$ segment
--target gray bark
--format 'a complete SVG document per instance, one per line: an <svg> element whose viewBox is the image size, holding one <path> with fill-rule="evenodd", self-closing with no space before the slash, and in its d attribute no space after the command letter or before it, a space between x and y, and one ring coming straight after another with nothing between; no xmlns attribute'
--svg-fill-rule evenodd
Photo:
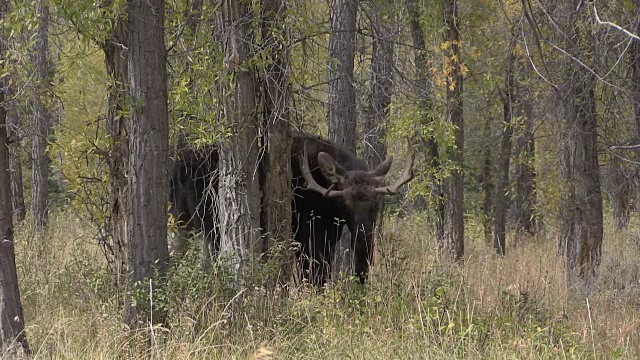
<svg viewBox="0 0 640 360"><path fill-rule="evenodd" d="M22 165L20 157L22 135L19 130L19 118L13 102L11 104L7 110L7 119L9 143L9 168L11 180L11 189L13 209L16 221L19 223L24 220L26 213L26 209L24 197L24 191ZM7 85L7 95L14 96L10 85Z"/></svg>
<svg viewBox="0 0 640 360"><path fill-rule="evenodd" d="M356 20L358 5L358 0L333 0L331 7L330 26L328 77L329 83L329 109L328 113L329 119L329 139L338 145L346 148L354 153L356 152L356 110L355 93L353 84L354 78L354 67Z"/></svg>
<svg viewBox="0 0 640 360"><path fill-rule="evenodd" d="M114 259L108 259L113 262L117 283L120 288L128 273L127 238L127 229L126 231L128 184L127 178L129 159L128 135L129 131L128 107L125 99L127 95L128 81L128 34L126 21L120 17L114 20L109 39L102 46L105 57L105 65L111 81L108 88L108 109L106 125L106 130L110 140L108 162L110 181L109 185L110 197L110 224Z"/></svg>
<svg viewBox="0 0 640 360"><path fill-rule="evenodd" d="M7 89L4 77L0 82L0 135L0 353L4 359L5 353L10 357L20 348L28 353L29 349L24 330L24 319L19 290L15 259L15 244L13 234L12 206L9 167L9 158L8 135L6 118L7 110L6 94ZM0 42L0 58L3 64L6 60L6 34L3 27ZM0 4L0 18L3 19L8 7L8 0L2 0Z"/></svg>
<svg viewBox="0 0 640 360"><path fill-rule="evenodd" d="M358 7L358 0L333 0L331 5L330 20L330 27L328 71L329 91L328 99L329 103L329 109L328 113L329 121L328 131L329 139L336 144L356 153L356 108L354 84L354 68L355 46L356 18ZM336 278L341 273L348 275L352 272L353 262L352 255L349 250L350 236L345 227L340 235L340 239L336 245L332 272Z"/></svg>
<svg viewBox="0 0 640 360"><path fill-rule="evenodd" d="M523 119L519 124L518 128L514 128L518 135L515 142L515 159L517 159L515 166L515 181L514 208L517 234L527 233L532 234L536 233L537 227L535 181L536 180L535 161L534 115L532 101L529 94L525 94L526 88L520 96L522 103L519 107L519 116Z"/></svg>
<svg viewBox="0 0 640 360"><path fill-rule="evenodd" d="M603 236L603 209L600 183L597 141L596 101L594 96L596 80L593 74L582 67L576 66L572 59L565 59L565 68L564 85L566 94L563 99L563 107L566 126L564 154L562 173L565 187L561 199L561 221L559 241L559 249L566 257L568 286L575 285L578 280L584 280L588 283L593 279L601 258L601 248ZM572 54L589 54L593 57L595 52L585 48L579 48L580 44L594 44L594 38L590 36L590 31L583 28L591 19L585 8L588 4L576 0L567 3L563 9L564 31L571 40L565 42L565 48Z"/></svg>
<svg viewBox="0 0 640 360"><path fill-rule="evenodd" d="M444 230L444 241L438 245L442 254L455 260L461 260L464 254L464 231L463 172L464 130L463 107L463 78L461 69L460 36L458 26L458 0L443 0L445 32L445 41L449 43L445 51L445 67L449 73L446 84L447 88L446 94L448 119L454 127L455 147L448 150L448 157L455 169L451 172L451 176L444 181L444 194L445 200L444 219L445 223Z"/></svg>
<svg viewBox="0 0 640 360"><path fill-rule="evenodd" d="M241 287L242 279L252 271L253 261L261 256L263 249L260 233L260 195L259 180L257 175L259 140L256 101L256 86L254 74L251 67L246 65L251 53L250 46L253 42L251 30L252 13L245 3L232 0L225 0L223 4L226 54L225 60L228 71L233 74L234 82L232 89L226 89L225 118L226 126L234 136L223 140L220 145L220 173L218 201L220 221L221 255L229 270L236 274L237 285Z"/></svg>
<svg viewBox="0 0 640 360"><path fill-rule="evenodd" d="M133 0L128 3L127 10L129 37L129 88L132 100L131 119L129 141L128 190L126 226L128 241L127 247L130 278L131 283L150 296L149 291L153 292L158 287L162 287L167 273L169 257L167 239L168 163L168 122L166 52L164 40L164 0ZM141 302L149 303L149 297L140 300L135 308L131 306L131 293L128 291L128 300L125 305L125 322L130 325L147 325L152 318L155 322L164 322L163 306L150 308ZM145 320L139 324L136 320Z"/></svg>
<svg viewBox="0 0 640 360"><path fill-rule="evenodd" d="M48 221L49 201L48 180L49 176L48 172L50 161L47 151L47 141L50 130L51 115L46 103L46 99L49 93L49 86L51 74L48 44L49 13L48 2L44 0L38 0L36 8L38 18L38 27L35 40L34 55L37 77L35 94L33 104L33 120L32 163L32 196L31 211L34 221L35 228L39 231L44 231Z"/></svg>
<svg viewBox="0 0 640 360"><path fill-rule="evenodd" d="M265 243L264 252L269 254L269 257L274 258L279 269L276 279L279 284L288 283L293 273L293 263L290 249L292 236L291 211L292 198L291 185L292 178L291 161L291 137L289 108L290 90L288 77L289 67L289 53L287 49L287 34L284 26L286 22L286 2L277 0L264 0L263 5L263 48L268 49L269 62L266 71L264 82L264 111L265 120L263 145L264 149L261 166L264 176L262 188L261 226Z"/></svg>
<svg viewBox="0 0 640 360"><path fill-rule="evenodd" d="M493 198L494 188L492 175L493 169L493 164L492 160L493 154L490 146L486 146L484 150L483 158L483 165L481 175L483 197L482 210L482 219L485 243L491 247L492 241ZM483 132L483 138L488 139L491 135L491 117L486 117Z"/></svg>
<svg viewBox="0 0 640 360"><path fill-rule="evenodd" d="M371 93L369 106L364 126L365 138L365 146L364 157L370 170L376 167L386 158L387 152L385 139L389 108L391 103L393 87L393 54L392 31L394 12L391 8L391 14L384 14L386 9L374 9L371 16L372 24L374 30L373 45L373 54L370 79Z"/></svg>

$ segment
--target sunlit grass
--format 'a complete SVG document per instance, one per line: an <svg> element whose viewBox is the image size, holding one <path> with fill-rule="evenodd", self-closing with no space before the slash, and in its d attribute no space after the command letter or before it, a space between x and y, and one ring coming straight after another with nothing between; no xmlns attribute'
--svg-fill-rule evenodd
<svg viewBox="0 0 640 360"><path fill-rule="evenodd" d="M27 228L18 228L18 264L29 342L37 357L59 359L103 359L124 358L209 359L252 358L261 347L278 359L515 358L636 358L640 353L640 299L638 289L640 254L638 240L640 224L633 223L628 231L616 232L607 226L601 275L596 287L587 299L574 296L566 287L562 259L556 256L555 235L552 231L534 238L521 239L516 246L511 242L506 258L500 259L484 244L481 226L470 219L467 226L467 246L464 266L446 264L438 259L433 231L421 216L385 220L385 233L377 240L377 255L368 286L363 288L348 282L334 284L320 294L308 289L294 289L287 297L280 293L266 294L257 286L240 295L226 286L222 273L202 273L197 266L198 258L195 250L172 272L169 291L170 323L135 334L121 324L121 296L114 288L99 248L91 242L88 227L67 214L54 215L49 236L40 240ZM152 333L151 347L147 340Z"/></svg>

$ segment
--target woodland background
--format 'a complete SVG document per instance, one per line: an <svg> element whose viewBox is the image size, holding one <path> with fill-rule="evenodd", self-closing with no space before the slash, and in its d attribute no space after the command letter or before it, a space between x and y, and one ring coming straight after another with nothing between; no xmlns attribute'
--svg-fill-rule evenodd
<svg viewBox="0 0 640 360"><path fill-rule="evenodd" d="M455 0L265 0L261 1L143 0L2 0L2 106L0 128L2 151L0 236L3 240L0 300L17 306L2 309L2 356L12 357L16 336L23 350L44 358L244 358L270 352L277 358L636 358L639 354L640 227L637 209L640 124L640 5L639 1ZM289 180L275 169L288 168L291 132L318 133L354 151L373 166L388 154L402 160L416 154L415 177L403 194L387 200L370 281L363 288L344 276L319 292L303 286L282 287L282 274L286 275L288 231L272 231L289 217ZM223 251L237 267L210 266L195 240L184 257L169 264L166 240L178 224L167 220L166 198L159 196L149 204L136 204L145 189L167 187L166 173L157 174L183 144L197 148L220 143L223 172L240 176L260 169L274 191L265 192L257 182L241 183L222 178L221 206L244 204L238 196L253 200L253 218L239 224L221 218ZM254 261L258 252L247 238L235 246L224 239L243 226L267 240L268 261ZM257 162L239 165L232 160L253 151ZM14 241L19 294L12 270ZM133 170L144 180L142 185L132 185Z"/></svg>

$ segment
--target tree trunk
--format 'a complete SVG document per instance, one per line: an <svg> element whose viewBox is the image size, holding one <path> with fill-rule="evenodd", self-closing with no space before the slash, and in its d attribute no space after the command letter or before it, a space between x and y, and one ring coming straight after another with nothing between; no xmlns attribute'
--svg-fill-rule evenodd
<svg viewBox="0 0 640 360"><path fill-rule="evenodd" d="M521 120L517 129L513 130L517 132L515 155L516 162L515 167L515 182L516 190L514 196L514 201L516 228L516 233L519 235L523 233L534 234L537 229L537 218L535 212L536 203L535 182L536 177L535 168L535 156L534 117L532 104L532 100L526 89L522 89L520 96L522 103L518 107Z"/></svg>
<svg viewBox="0 0 640 360"><path fill-rule="evenodd" d="M356 19L358 4L358 0L333 0L331 8L330 21L329 58L328 70L329 90L329 140L355 153L356 149L356 112L355 93L353 84L354 78L354 66Z"/></svg>
<svg viewBox="0 0 640 360"><path fill-rule="evenodd" d="M129 143L128 190L126 226L128 241L127 248L130 283L149 297L138 299L136 307L132 306L132 291L127 292L127 301L125 305L125 322L130 325L147 326L149 321L163 322L165 304L147 306L155 289L163 286L168 268L167 220L168 182L168 120L166 54L164 39L164 0L132 0L127 5L127 15L129 23L129 87L132 101Z"/></svg>
<svg viewBox="0 0 640 360"><path fill-rule="evenodd" d="M237 286L241 286L243 277L253 270L253 262L262 254L263 248L260 236L260 198L259 180L257 175L259 139L256 102L256 87L254 74L251 66L246 66L251 52L250 46L253 42L250 10L244 2L225 0L223 4L224 18L224 28L226 39L226 68L233 74L234 82L231 89L227 88L225 109L226 125L233 137L225 138L220 145L220 180L218 200L220 219L221 255L230 271L236 275Z"/></svg>
<svg viewBox="0 0 640 360"><path fill-rule="evenodd" d="M289 53L287 49L286 12L286 2L278 0L264 0L263 5L263 48L268 49L269 60L264 81L264 116L265 122L263 139L264 151L261 166L263 172L261 222L265 244L264 252L277 260L275 265L279 265L279 273L276 279L277 283L284 284L291 280L294 265L290 249L292 236L291 211L292 198L291 187L291 132L289 122L289 104L290 90L288 77L289 67Z"/></svg>
<svg viewBox="0 0 640 360"><path fill-rule="evenodd" d="M330 140L336 144L356 153L356 108L354 84L354 67L356 18L358 7L358 0L333 0L331 5L330 22L329 54L328 67L329 95L328 94L329 108L328 114L329 120L328 132ZM341 274L348 275L352 273L353 262L350 250L350 235L345 227L335 248L332 272L336 278Z"/></svg>
<svg viewBox="0 0 640 360"><path fill-rule="evenodd" d="M510 186L509 179L510 165L512 145L513 125L513 108L517 98L514 77L517 73L516 65L514 59L514 51L516 43L516 27L513 26L511 37L512 37L508 52L507 68L505 76L505 93L502 97L503 105L503 114L502 135L500 151L497 170L497 183L496 200L494 206L494 220L493 243L496 253L501 256L504 256L506 251L506 214L509 203L508 195Z"/></svg>
<svg viewBox="0 0 640 360"><path fill-rule="evenodd" d="M9 143L9 168L11 180L11 185L12 205L16 220L19 223L24 220L26 213L26 208L24 198L24 191L22 165L20 157L21 143L21 135L19 130L19 116L12 101L10 107L6 110L7 114L7 119ZM7 93L10 97L14 96L11 86L7 84Z"/></svg>
<svg viewBox="0 0 640 360"><path fill-rule="evenodd" d="M493 167L492 157L493 157L491 146L486 146L484 150L483 158L484 157L481 175L481 184L483 193L482 214L482 222L485 242L488 246L492 246L492 235L493 203L493 198L494 186L492 177ZM488 116L485 119L485 123L483 131L483 139L489 139L491 135L491 124L492 118Z"/></svg>
<svg viewBox="0 0 640 360"><path fill-rule="evenodd" d="M375 9L371 20L374 31L373 44L373 55L371 67L371 92L369 108L365 120L365 148L364 157L370 170L374 168L386 159L387 153L385 138L389 108L391 103L393 87L393 56L392 29L394 12L392 8L389 14L375 14Z"/></svg>
<svg viewBox="0 0 640 360"><path fill-rule="evenodd" d="M640 141L640 40L633 38L633 45L631 54L632 58L631 64L633 73L632 88L636 133L635 135L638 141ZM637 34L640 32L640 22L636 21L640 18L640 0L633 0L636 25L634 33Z"/></svg>
<svg viewBox="0 0 640 360"><path fill-rule="evenodd" d="M6 117L7 113L6 90L7 85L4 77L0 79L0 132L0 353L4 359L5 353L9 359L20 348L28 354L29 349L24 330L24 319L19 290L15 259L15 244L13 236L13 230L11 190L11 181L9 171L9 158L8 135ZM7 45L5 29L3 27L0 42L0 59L5 66ZM0 17L3 21L8 8L9 2L5 0L0 2Z"/></svg>
<svg viewBox="0 0 640 360"><path fill-rule="evenodd" d="M429 53L425 43L425 35L420 26L421 17L419 7L416 0L408 0L406 2L414 50L415 63L417 71L417 82L415 86L417 90L422 114L419 123L420 128L417 132L420 134L421 142L425 158L429 163L430 180L431 184L432 205L435 215L436 236L439 244L444 240L444 203L442 183L435 175L440 170L440 156L434 129L435 112L432 100L433 96L433 85L428 70Z"/></svg>
<svg viewBox="0 0 640 360"><path fill-rule="evenodd" d="M50 130L51 115L46 103L46 98L49 94L49 87L51 72L49 61L48 37L49 17L48 1L43 0L37 0L38 28L35 41L34 58L37 69L37 87L35 91L33 115L33 129L34 133L32 145L32 197L31 210L36 230L43 232L47 224L49 207L48 171L50 161L47 151L47 142Z"/></svg>
<svg viewBox="0 0 640 360"><path fill-rule="evenodd" d="M106 131L110 140L108 162L110 181L110 223L114 256L113 263L118 287L122 286L128 273L127 238L126 224L127 214L128 183L127 176L129 162L128 158L129 150L128 143L129 129L128 108L126 101L128 82L128 35L126 19L119 17L114 19L109 38L102 46L105 54L105 65L111 81L108 88L108 109L106 125Z"/></svg>
<svg viewBox="0 0 640 360"><path fill-rule="evenodd" d="M458 5L457 0L443 0L444 20L446 29L444 41L446 45L444 66L447 74L446 91L448 119L454 127L454 143L448 152L448 157L454 168L450 177L446 179L444 187L445 211L444 241L439 244L440 250L446 257L450 257L457 261L462 259L464 255L464 233L463 170L464 160L463 156L464 144L463 96L463 85L462 64L460 50L460 36L458 26Z"/></svg>
<svg viewBox="0 0 640 360"><path fill-rule="evenodd" d="M590 283L601 260L601 247L603 235L603 211L599 172L597 141L596 103L594 96L596 80L592 73L567 58L565 62L565 74L564 85L567 94L563 102L563 107L566 124L566 138L564 152L564 164L562 173L565 187L561 200L562 215L559 242L560 251L566 256L568 285L572 286L580 279ZM564 10L565 27L564 32L573 41L566 41L565 48L572 54L590 54L595 57L593 50L580 48L578 44L591 44L595 42L593 37L587 38L590 30L584 30L584 24L589 24L590 18L585 8L587 4L576 0L566 4Z"/></svg>

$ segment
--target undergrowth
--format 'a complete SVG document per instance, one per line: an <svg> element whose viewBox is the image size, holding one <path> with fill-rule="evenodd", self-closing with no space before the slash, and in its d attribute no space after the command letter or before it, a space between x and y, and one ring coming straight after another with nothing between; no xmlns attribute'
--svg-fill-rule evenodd
<svg viewBox="0 0 640 360"><path fill-rule="evenodd" d="M640 256L633 229L621 233L608 231L605 238L604 257L598 284L588 297L578 297L566 288L562 260L556 256L553 233L520 240L509 248L506 258L497 258L482 241L481 226L470 220L467 227L467 254L463 265L451 265L439 260L431 230L421 216L385 220L385 232L377 241L377 254L368 285L362 286L349 279L330 284L321 292L305 287L268 292L255 281L239 293L231 287L230 276L219 269L201 270L195 244L172 268L168 286L163 297L169 313L169 323L135 333L126 329L120 321L123 295L116 288L98 247L90 241L90 233L81 222L69 218L68 214L59 214L53 220L48 236L39 239L27 228L17 229L18 266L29 341L37 358L58 359L110 359L117 358L212 359L251 358L257 349L266 344L276 359L340 359L555 358L636 358L640 353L637 328L640 323L637 266Z"/></svg>

